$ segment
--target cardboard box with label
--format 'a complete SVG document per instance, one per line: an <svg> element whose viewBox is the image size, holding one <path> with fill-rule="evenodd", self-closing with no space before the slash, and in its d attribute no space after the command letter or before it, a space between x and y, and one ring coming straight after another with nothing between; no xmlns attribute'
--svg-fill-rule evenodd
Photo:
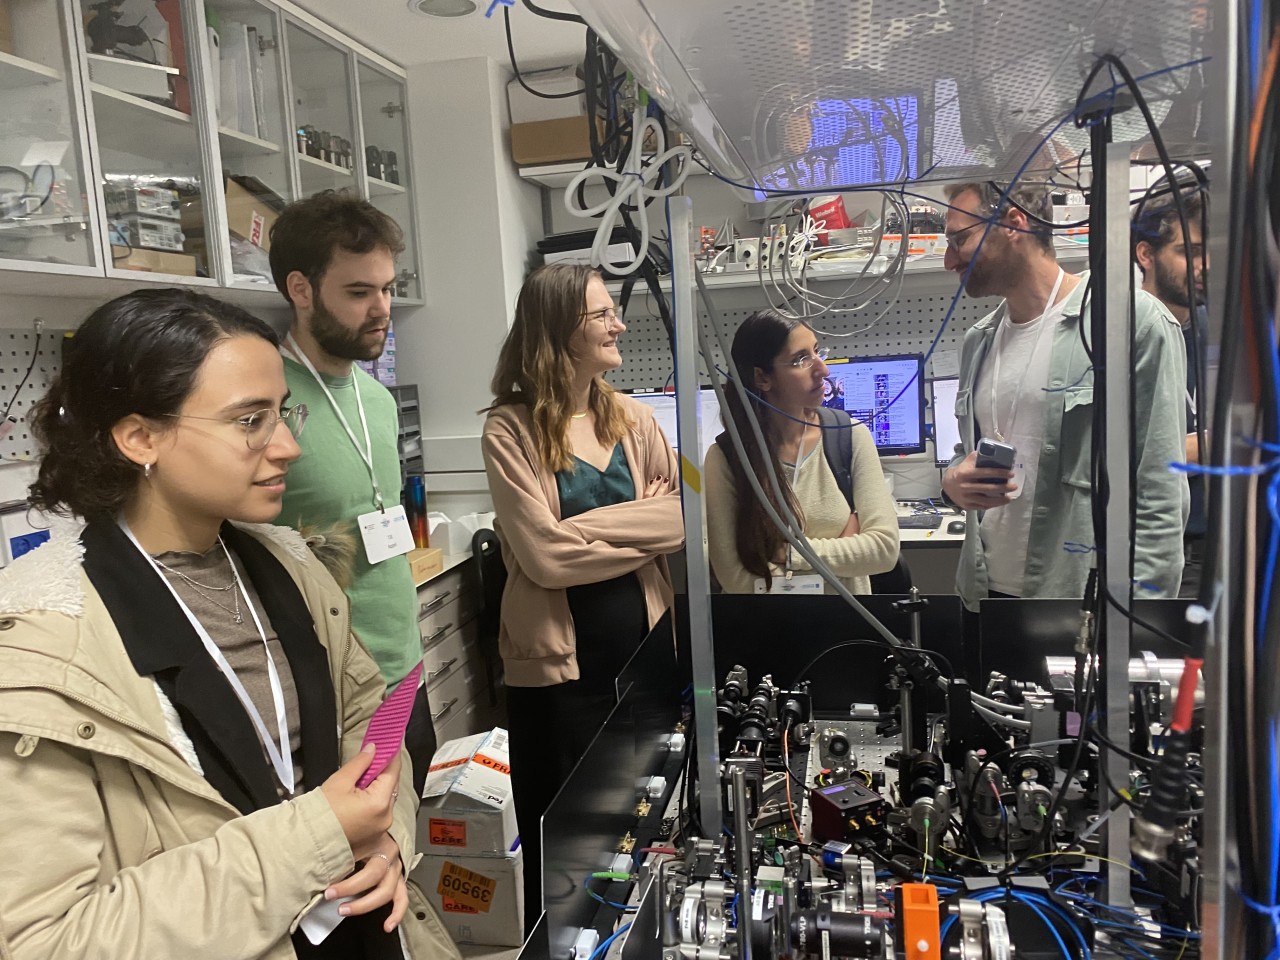
<svg viewBox="0 0 1280 960"><path fill-rule="evenodd" d="M418 818L418 852L433 856L448 855L506 858L516 845L518 834L511 788L507 730L495 728L491 731L446 742L436 752L425 783Z"/></svg>
<svg viewBox="0 0 1280 960"><path fill-rule="evenodd" d="M146 249L130 249L124 246L112 245L113 266L118 269L133 270L182 276L197 276L197 258L191 255Z"/></svg>
<svg viewBox="0 0 1280 960"><path fill-rule="evenodd" d="M524 919L522 850L518 847L508 856L424 856L412 873L412 878L421 888L436 909L448 933L456 943L519 947L523 943Z"/></svg>

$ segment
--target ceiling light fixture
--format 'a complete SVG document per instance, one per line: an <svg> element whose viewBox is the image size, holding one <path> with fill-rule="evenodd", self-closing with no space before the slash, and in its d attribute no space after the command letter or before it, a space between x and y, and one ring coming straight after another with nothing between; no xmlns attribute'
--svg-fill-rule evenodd
<svg viewBox="0 0 1280 960"><path fill-rule="evenodd" d="M415 12L438 18L458 18L467 16L476 12L478 8L477 3L472 0L409 0L408 5L409 9Z"/></svg>

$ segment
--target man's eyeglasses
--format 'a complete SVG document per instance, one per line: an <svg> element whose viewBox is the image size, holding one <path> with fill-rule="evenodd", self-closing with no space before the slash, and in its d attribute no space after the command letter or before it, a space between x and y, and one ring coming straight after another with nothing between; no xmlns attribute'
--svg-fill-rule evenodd
<svg viewBox="0 0 1280 960"><path fill-rule="evenodd" d="M295 439L300 438L308 415L308 407L304 404L300 403L290 407L285 407L278 411L268 408L241 417L227 418L202 417L193 415L171 414L165 415L173 418L202 420L212 422L235 424L243 429L247 446L252 451L264 450L270 443L278 424L283 421Z"/></svg>
<svg viewBox="0 0 1280 960"><path fill-rule="evenodd" d="M623 323L623 313L621 307L615 306L583 314L581 316L587 321L598 320L604 324L606 328L615 322L619 323Z"/></svg>
<svg viewBox="0 0 1280 960"><path fill-rule="evenodd" d="M830 355L831 351L829 347L821 347L812 353L808 353L803 356L788 361L789 365L798 369L806 369L810 367L815 360L825 362Z"/></svg>
<svg viewBox="0 0 1280 960"><path fill-rule="evenodd" d="M971 231L975 229L986 225L986 221L980 221L967 227L961 229L952 233L944 233L946 244L950 249L958 249L963 242L961 238Z"/></svg>

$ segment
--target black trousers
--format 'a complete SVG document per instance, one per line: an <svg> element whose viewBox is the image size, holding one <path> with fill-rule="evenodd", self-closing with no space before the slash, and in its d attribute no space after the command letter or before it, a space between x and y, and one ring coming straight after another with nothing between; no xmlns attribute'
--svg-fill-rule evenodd
<svg viewBox="0 0 1280 960"><path fill-rule="evenodd" d="M544 687L506 687L512 786L518 827L524 852L524 875L526 935L532 930L543 908L541 818L617 703L615 678L647 633L647 611L637 577L630 574L615 580L568 589L575 629L580 679Z"/></svg>
<svg viewBox="0 0 1280 960"><path fill-rule="evenodd" d="M426 687L423 685L418 688L406 730L405 743L413 768L412 773L416 795L420 798L432 759L437 748L437 744Z"/></svg>

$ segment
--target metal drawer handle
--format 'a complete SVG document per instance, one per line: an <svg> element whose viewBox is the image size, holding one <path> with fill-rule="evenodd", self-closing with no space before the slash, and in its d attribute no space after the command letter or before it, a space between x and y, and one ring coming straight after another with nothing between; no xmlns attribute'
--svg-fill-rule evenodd
<svg viewBox="0 0 1280 960"><path fill-rule="evenodd" d="M420 619L442 606L451 595L451 591L446 591L428 602L420 605L419 617Z"/></svg>
<svg viewBox="0 0 1280 960"><path fill-rule="evenodd" d="M441 627L429 636L423 639L423 644L424 648L428 646L440 638L454 626L450 623ZM430 679L430 674L427 678Z"/></svg>
<svg viewBox="0 0 1280 960"><path fill-rule="evenodd" d="M431 718L433 722L437 721L451 710L456 704L459 698L455 697L450 700L437 712L432 714Z"/></svg>
<svg viewBox="0 0 1280 960"><path fill-rule="evenodd" d="M445 673L459 660L456 656L444 662L438 669L427 673L426 678L428 682Z"/></svg>

